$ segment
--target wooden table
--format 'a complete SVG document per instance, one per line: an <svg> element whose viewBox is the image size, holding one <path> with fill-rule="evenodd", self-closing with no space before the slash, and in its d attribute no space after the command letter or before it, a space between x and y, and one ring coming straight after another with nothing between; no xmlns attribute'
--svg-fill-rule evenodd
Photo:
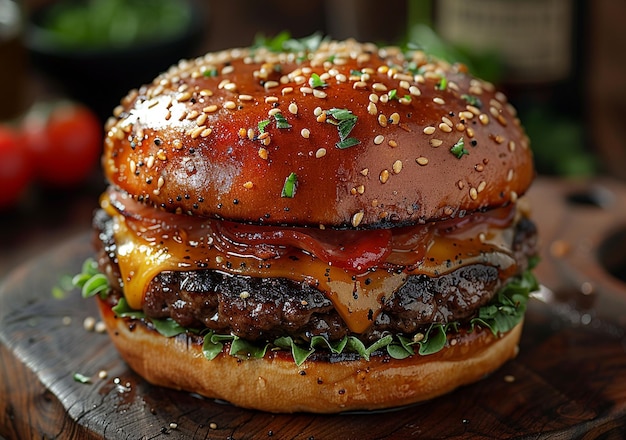
<svg viewBox="0 0 626 440"><path fill-rule="evenodd" d="M124 365L106 335L83 329L84 318L98 316L94 302L81 299L76 291L61 299L52 297L51 290L61 275L75 273L91 251L88 230L49 250L15 269L0 288L0 436L9 439L59 438L64 439L208 438L215 439L285 438L309 439L344 438L372 439L409 438L510 438L557 439L585 438L622 439L626 430L626 285L626 256L626 186L615 181L571 182L539 179L529 195L542 238L542 261L536 273L547 288L541 297L530 301L519 356L482 381L426 403L388 412L330 415L276 415L244 410L185 393L150 386ZM75 372L90 376L92 382L85 385L72 379ZM606 272L609 265L614 275Z"/></svg>

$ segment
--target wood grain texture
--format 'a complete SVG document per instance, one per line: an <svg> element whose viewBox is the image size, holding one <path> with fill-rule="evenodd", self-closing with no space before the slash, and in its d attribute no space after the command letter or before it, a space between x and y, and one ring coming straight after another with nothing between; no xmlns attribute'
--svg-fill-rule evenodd
<svg viewBox="0 0 626 440"><path fill-rule="evenodd" d="M599 186L566 184L541 180L531 192L544 249L538 274L543 284L551 289L540 299L530 301L518 357L482 381L426 403L388 412L330 415L280 415L244 410L181 392L150 386L130 370L120 359L106 335L83 330L83 319L97 316L96 304L73 292L63 299L54 299L50 291L61 275L75 273L91 250L87 233L15 270L0 287L0 436L9 439L59 438L82 439L151 439L155 438L230 439L271 438L318 439L334 438L383 439L399 438L548 439L622 439L626 430L626 288L623 282L605 274L596 256L606 237L626 226L626 188L607 180L598 184L612 195L612 201L602 207L567 195L588 193ZM75 372L91 377L91 383L83 384L72 379ZM107 378L98 378L99 371L107 371Z"/></svg>

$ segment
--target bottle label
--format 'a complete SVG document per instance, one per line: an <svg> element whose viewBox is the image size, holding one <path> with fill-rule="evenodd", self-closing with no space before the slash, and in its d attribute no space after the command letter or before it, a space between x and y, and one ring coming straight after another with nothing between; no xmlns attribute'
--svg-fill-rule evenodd
<svg viewBox="0 0 626 440"><path fill-rule="evenodd" d="M474 0L470 1L448 0L440 0L437 4L436 30L444 40L479 53L489 51L501 55L506 71L507 81L532 83L557 81L565 78L569 75L571 67L572 21L572 0Z"/></svg>

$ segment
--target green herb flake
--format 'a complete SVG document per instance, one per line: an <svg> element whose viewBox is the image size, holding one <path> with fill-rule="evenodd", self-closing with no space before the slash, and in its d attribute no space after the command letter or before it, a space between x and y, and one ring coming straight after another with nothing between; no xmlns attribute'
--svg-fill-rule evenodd
<svg viewBox="0 0 626 440"><path fill-rule="evenodd" d="M392 89L388 94L389 100L398 99L399 99L397 95L397 91L396 89Z"/></svg>
<svg viewBox="0 0 626 440"><path fill-rule="evenodd" d="M264 120L263 120L258 123L258 129L260 133L264 133L265 132L265 128L269 125L271 121L268 119Z"/></svg>
<svg viewBox="0 0 626 440"><path fill-rule="evenodd" d="M440 80L437 84L436 87L437 89L442 91L447 89L448 83L448 82L447 78L442 76Z"/></svg>
<svg viewBox="0 0 626 440"><path fill-rule="evenodd" d="M462 136L450 149L451 153L453 154L459 159L464 155L469 155L469 153L465 148L464 138Z"/></svg>
<svg viewBox="0 0 626 440"><path fill-rule="evenodd" d="M203 76L206 77L216 77L218 74L218 70L215 68L211 69L208 69L202 72Z"/></svg>
<svg viewBox="0 0 626 440"><path fill-rule="evenodd" d="M336 147L340 149L344 149L360 144L359 140L353 137L349 137L336 143Z"/></svg>
<svg viewBox="0 0 626 440"><path fill-rule="evenodd" d="M478 108L482 108L482 103L479 98L473 95L465 94L461 94L461 98L465 100L468 104Z"/></svg>
<svg viewBox="0 0 626 440"><path fill-rule="evenodd" d="M281 197L286 198L293 198L295 195L297 184L298 179L296 173L292 172L285 180L283 188L281 193Z"/></svg>
<svg viewBox="0 0 626 440"><path fill-rule="evenodd" d="M358 118L350 110L344 109L332 108L325 113L333 119L327 119L327 122L337 125L340 141L336 144L337 148L344 149L356 145L361 142L357 139L349 136L352 130L355 126Z"/></svg>
<svg viewBox="0 0 626 440"><path fill-rule="evenodd" d="M281 113L277 113L273 115L276 121L277 127L277 128L282 129L287 129L292 127Z"/></svg>
<svg viewBox="0 0 626 440"><path fill-rule="evenodd" d="M74 373L73 376L74 381L84 384L88 384L91 383L91 379L87 376L84 375L80 373Z"/></svg>
<svg viewBox="0 0 626 440"><path fill-rule="evenodd" d="M312 73L311 78L309 78L309 83L310 87L315 88L320 88L327 87L328 84L323 81L317 73Z"/></svg>
<svg viewBox="0 0 626 440"><path fill-rule="evenodd" d="M359 70L354 70L354 69L350 71L350 75L353 76L359 76L359 77L363 75L363 72Z"/></svg>

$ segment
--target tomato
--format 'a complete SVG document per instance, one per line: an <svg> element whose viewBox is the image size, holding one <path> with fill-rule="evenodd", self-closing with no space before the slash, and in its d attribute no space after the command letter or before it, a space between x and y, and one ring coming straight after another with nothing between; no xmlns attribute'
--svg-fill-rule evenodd
<svg viewBox="0 0 626 440"><path fill-rule="evenodd" d="M31 164L27 150L21 144L18 132L13 129L6 126L0 126L0 209L8 208L17 202L20 196L28 186L31 176Z"/></svg>
<svg viewBox="0 0 626 440"><path fill-rule="evenodd" d="M22 129L25 142L31 153L37 177L42 183L58 187L66 187L78 184L86 179L94 170L101 152L103 133L101 122L91 110L81 105L72 103L62 103L54 106L48 114L33 114L25 119Z"/></svg>

